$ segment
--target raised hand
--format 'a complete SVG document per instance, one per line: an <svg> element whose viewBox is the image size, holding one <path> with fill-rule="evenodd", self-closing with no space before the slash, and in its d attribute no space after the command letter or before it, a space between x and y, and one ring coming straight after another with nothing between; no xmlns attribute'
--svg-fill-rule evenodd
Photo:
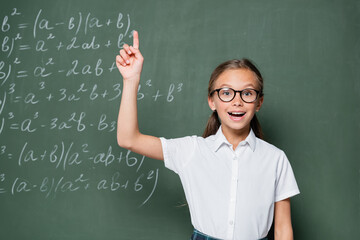
<svg viewBox="0 0 360 240"><path fill-rule="evenodd" d="M122 49L120 50L120 54L116 56L116 64L124 80L137 78L139 81L144 59L139 49L139 41L138 32L134 30L133 35L133 46L129 46L128 44L124 44Z"/></svg>

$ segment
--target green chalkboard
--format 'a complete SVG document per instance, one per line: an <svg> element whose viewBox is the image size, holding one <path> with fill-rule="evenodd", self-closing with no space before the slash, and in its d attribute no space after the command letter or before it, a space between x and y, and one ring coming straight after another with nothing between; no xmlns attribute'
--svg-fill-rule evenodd
<svg viewBox="0 0 360 240"><path fill-rule="evenodd" d="M132 30L139 30L141 49L145 62L138 97L140 129L143 133L171 138L194 134L201 135L210 112L207 105L207 84L211 72L220 63L229 59L247 57L255 62L265 76L265 102L258 116L267 140L285 151L292 165L301 191L300 195L292 199L292 216L295 239L355 239L359 237L360 211L359 159L360 77L360 6L359 1L321 0L290 1L246 0L227 1L203 0L166 0L48 1L2 0L0 11L0 239L88 239L175 239L189 239L192 229L189 214L181 185L177 175L163 167L163 162L149 159L118 147L116 141L116 121L122 89L122 79L114 64L114 59L123 43L132 43Z"/></svg>

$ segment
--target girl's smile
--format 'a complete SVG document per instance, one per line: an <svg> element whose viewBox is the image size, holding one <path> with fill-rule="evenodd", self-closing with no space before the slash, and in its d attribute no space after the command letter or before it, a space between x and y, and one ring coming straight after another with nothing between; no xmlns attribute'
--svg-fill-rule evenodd
<svg viewBox="0 0 360 240"><path fill-rule="evenodd" d="M239 112L233 111L235 112L228 112L228 113L230 117L230 119L232 119L234 121L239 121L243 119L246 113L247 112Z"/></svg>

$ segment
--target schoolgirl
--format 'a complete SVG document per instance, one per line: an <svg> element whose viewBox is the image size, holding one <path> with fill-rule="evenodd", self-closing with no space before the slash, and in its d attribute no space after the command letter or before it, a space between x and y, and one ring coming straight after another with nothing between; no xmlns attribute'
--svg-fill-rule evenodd
<svg viewBox="0 0 360 240"><path fill-rule="evenodd" d="M192 223L195 229L191 237L192 240L208 239L250 240L265 239L274 219L275 240L289 240L293 239L290 209L290 197L300 193L290 164L283 151L262 140L262 131L255 114L260 109L264 99L263 92L263 79L257 68L247 59L227 61L216 68L211 76L208 88L208 103L213 113L209 120L204 133L202 137L190 136L174 139L168 139L145 135L139 132L137 114L137 94L144 57L140 54L138 33L134 30L133 37L133 47L125 44L116 59L117 66L123 78L123 90L118 119L117 136L118 144L122 147L154 159L164 160L165 166L178 174L181 180L189 207Z"/></svg>

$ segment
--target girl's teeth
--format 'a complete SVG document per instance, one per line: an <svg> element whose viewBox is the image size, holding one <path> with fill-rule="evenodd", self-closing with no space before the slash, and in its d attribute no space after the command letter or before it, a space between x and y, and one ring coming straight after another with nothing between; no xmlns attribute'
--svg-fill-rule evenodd
<svg viewBox="0 0 360 240"><path fill-rule="evenodd" d="M228 114L235 116L242 116L246 113L231 112Z"/></svg>

